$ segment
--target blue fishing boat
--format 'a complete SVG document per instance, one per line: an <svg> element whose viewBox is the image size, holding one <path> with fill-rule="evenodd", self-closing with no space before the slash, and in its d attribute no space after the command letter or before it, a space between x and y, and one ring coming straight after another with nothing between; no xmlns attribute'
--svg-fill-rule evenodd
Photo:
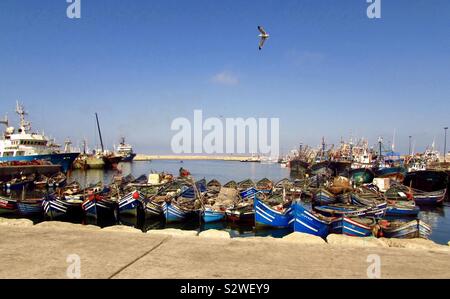
<svg viewBox="0 0 450 299"><path fill-rule="evenodd" d="M334 203L337 201L336 197L330 192L327 190L323 188L320 188L313 196L313 203L320 206L322 205L326 205Z"/></svg>
<svg viewBox="0 0 450 299"><path fill-rule="evenodd" d="M23 216L32 216L41 215L42 213L42 205L43 199L28 199L26 200L21 200L17 201L17 206L19 214Z"/></svg>
<svg viewBox="0 0 450 299"><path fill-rule="evenodd" d="M143 210L144 205L147 201L145 197L142 193L138 191L135 191L128 194L119 200L118 205L118 211L119 217L123 217L121 216L128 217L136 217L138 216L138 212L139 210Z"/></svg>
<svg viewBox="0 0 450 299"><path fill-rule="evenodd" d="M420 211L420 208L415 205L414 201L398 201L392 202L393 201L389 202L386 211L385 216L390 217L417 217Z"/></svg>
<svg viewBox="0 0 450 299"><path fill-rule="evenodd" d="M257 194L254 199L255 221L256 225L283 228L289 227L292 219L293 219L292 210L291 206L287 207L284 211L280 211L276 210L268 205L258 198Z"/></svg>
<svg viewBox="0 0 450 299"><path fill-rule="evenodd" d="M338 234L342 234L350 236L361 237L366 237L373 236L373 228L377 223L374 218L349 217L341 217L336 219L331 222L331 232Z"/></svg>
<svg viewBox="0 0 450 299"><path fill-rule="evenodd" d="M195 189L193 186L186 186L186 187L182 192L180 196L184 198L187 198L192 199L197 197ZM201 194L207 191L207 184L205 179L204 179L197 181L195 184L197 191L201 193Z"/></svg>
<svg viewBox="0 0 450 299"><path fill-rule="evenodd" d="M42 204L44 212L44 216L52 220L63 218L72 219L81 219L83 216L82 204L83 202L82 198L78 196L58 197L53 194L44 197Z"/></svg>
<svg viewBox="0 0 450 299"><path fill-rule="evenodd" d="M352 192L350 196L352 204L357 206L361 206L367 208L365 216L372 217L381 218L385 215L387 208L387 203L385 199L379 195L375 193L371 192L367 190L365 190L361 193Z"/></svg>
<svg viewBox="0 0 450 299"><path fill-rule="evenodd" d="M82 208L86 216L92 218L96 219L103 218L115 218L115 213L117 206L117 202L110 199L99 194L90 195L83 203Z"/></svg>
<svg viewBox="0 0 450 299"><path fill-rule="evenodd" d="M289 222L293 227L295 232L298 232L310 234L326 238L330 231L330 218L325 217L322 215L308 210L304 207L298 203L294 203L292 206L294 218Z"/></svg>
<svg viewBox="0 0 450 299"><path fill-rule="evenodd" d="M187 220L192 219L199 216L199 211L197 210L192 210L184 208L172 201L173 202L163 202L162 207L166 221L166 223L171 223L187 221Z"/></svg>
<svg viewBox="0 0 450 299"><path fill-rule="evenodd" d="M435 206L442 205L445 199L447 191L447 189L431 192L426 192L418 190L413 190L413 194L414 200L417 205L430 206Z"/></svg>
<svg viewBox="0 0 450 299"><path fill-rule="evenodd" d="M209 223L218 222L225 220L226 215L225 211L215 210L210 207L206 207L202 213L202 218L205 223Z"/></svg>
<svg viewBox="0 0 450 299"><path fill-rule="evenodd" d="M68 208L67 204L62 200L53 195L50 195L45 197L42 203L45 216L52 220L55 219L59 218L66 215Z"/></svg>
<svg viewBox="0 0 450 299"><path fill-rule="evenodd" d="M239 193L240 198L243 200L249 199L253 199L258 192L258 191L255 187L251 187L249 188L244 190L240 192Z"/></svg>
<svg viewBox="0 0 450 299"><path fill-rule="evenodd" d="M145 217L146 219L157 218L162 218L164 217L164 213L163 206L159 203L158 203L151 200L148 200L144 207Z"/></svg>

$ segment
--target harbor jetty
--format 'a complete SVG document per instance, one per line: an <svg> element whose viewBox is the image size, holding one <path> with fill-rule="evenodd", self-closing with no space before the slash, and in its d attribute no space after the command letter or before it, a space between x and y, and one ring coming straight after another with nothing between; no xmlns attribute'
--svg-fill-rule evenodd
<svg viewBox="0 0 450 299"><path fill-rule="evenodd" d="M368 256L377 255L381 258L380 278L450 278L450 247L436 244L427 240L393 240L369 238L365 239L333 235L328 237L327 242L318 237L297 233L289 235L282 239L266 238L240 238L232 239L227 233L213 230L200 233L173 229L152 231L144 233L130 227L116 226L103 229L98 227L58 222L45 222L34 226L30 220L20 219L0 219L0 233L2 237L2 245L0 249L0 278L67 278L68 256L75 255L80 257L81 278L207 278L211 279L230 278L368 278L367 273L369 265ZM33 248L33 254L29 254L29 248Z"/></svg>
<svg viewBox="0 0 450 299"><path fill-rule="evenodd" d="M259 159L254 157L248 156L237 156L231 155L227 156L205 155L153 155L137 154L133 161L141 161L164 160L185 161L191 160L195 160L200 161L198 160L211 161L247 161L254 160L255 162L260 161Z"/></svg>

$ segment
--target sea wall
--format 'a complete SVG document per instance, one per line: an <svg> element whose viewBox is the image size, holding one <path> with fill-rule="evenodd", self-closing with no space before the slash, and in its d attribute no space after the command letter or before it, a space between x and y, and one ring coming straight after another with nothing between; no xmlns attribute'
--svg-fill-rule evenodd
<svg viewBox="0 0 450 299"><path fill-rule="evenodd" d="M450 247L436 244L427 240L405 240L362 238L353 238L340 235L330 235L326 241L314 236L298 233L294 233L279 239L267 237L231 238L228 232L212 230L202 232L173 229L155 230L144 233L131 227L119 226L104 228L59 222L46 222L35 225L29 220L0 218L0 278L67 278L68 257L80 257L82 278L367 278L372 256L380 257L380 278L450 278Z"/></svg>

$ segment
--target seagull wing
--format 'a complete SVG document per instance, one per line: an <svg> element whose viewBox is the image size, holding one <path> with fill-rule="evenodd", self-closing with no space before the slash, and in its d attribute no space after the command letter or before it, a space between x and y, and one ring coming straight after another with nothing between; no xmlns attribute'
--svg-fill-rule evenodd
<svg viewBox="0 0 450 299"><path fill-rule="evenodd" d="M262 49L267 38L264 38L264 37L260 39L259 48L260 51Z"/></svg>
<svg viewBox="0 0 450 299"><path fill-rule="evenodd" d="M262 26L258 26L258 30L264 35L268 35L267 34L263 27Z"/></svg>

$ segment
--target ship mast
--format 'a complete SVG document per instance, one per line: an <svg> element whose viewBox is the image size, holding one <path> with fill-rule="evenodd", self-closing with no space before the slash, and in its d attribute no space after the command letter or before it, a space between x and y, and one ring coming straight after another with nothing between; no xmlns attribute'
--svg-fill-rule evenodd
<svg viewBox="0 0 450 299"><path fill-rule="evenodd" d="M30 122L25 120L25 116L29 114L25 111L24 106L20 105L18 100L16 103L16 113L19 115L20 119L20 128L23 133L24 133L27 131L31 130L31 124Z"/></svg>
<svg viewBox="0 0 450 299"><path fill-rule="evenodd" d="M98 114L96 113L95 113L97 125L98 130L99 134L100 141L102 150L102 153L104 153L104 145L103 143L101 131L98 118Z"/></svg>

